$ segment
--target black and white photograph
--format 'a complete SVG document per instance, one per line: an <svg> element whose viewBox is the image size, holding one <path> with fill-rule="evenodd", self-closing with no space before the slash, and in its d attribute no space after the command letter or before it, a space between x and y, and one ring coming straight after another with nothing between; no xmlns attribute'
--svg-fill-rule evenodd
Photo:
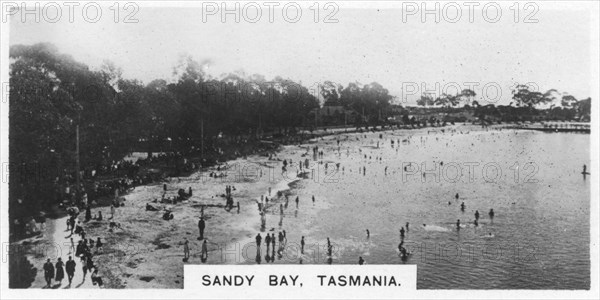
<svg viewBox="0 0 600 300"><path fill-rule="evenodd" d="M413 1L107 1L86 2L2 1L0 130L1 184L2 293L8 298L139 298L379 298L547 298L598 299L598 189L599 3L595 1L514 1L487 2Z"/></svg>

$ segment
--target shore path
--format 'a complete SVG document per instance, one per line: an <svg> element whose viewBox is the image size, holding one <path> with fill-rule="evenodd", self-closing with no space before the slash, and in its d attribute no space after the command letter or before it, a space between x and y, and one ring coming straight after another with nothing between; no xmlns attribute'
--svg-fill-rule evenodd
<svg viewBox="0 0 600 300"><path fill-rule="evenodd" d="M51 288L55 289L64 288L62 289L77 288L88 289L99 288L91 283L91 272L88 271L86 276L83 275L81 258L75 257L75 253L70 253L70 238L73 237L75 247L81 239L79 235L75 234L71 236L70 232L67 228L66 221L69 217L65 217L57 219L47 219L47 226L45 231L47 235L46 237L48 244L47 250L44 257L37 257L33 261L34 267L38 268L38 277L37 275L30 288L46 288L46 284L44 276L43 264L49 257L54 266L59 256L65 264L71 255L76 263L74 278L70 287L65 269L65 277L60 285L53 279Z"/></svg>

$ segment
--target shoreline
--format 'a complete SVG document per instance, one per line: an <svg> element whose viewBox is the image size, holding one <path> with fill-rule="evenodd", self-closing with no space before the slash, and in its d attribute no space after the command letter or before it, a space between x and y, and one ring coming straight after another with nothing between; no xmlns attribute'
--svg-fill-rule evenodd
<svg viewBox="0 0 600 300"><path fill-rule="evenodd" d="M234 263L251 263L255 252L242 251L246 245L254 245L254 237L257 232L270 232L268 228L260 231L260 220L256 204L261 195L266 195L270 186L276 195L278 191L290 195L294 194L294 182L301 179L272 181L278 170L280 160L271 160L261 155L253 155L245 159L239 158L225 162L229 167L226 172L238 172L231 176L220 178L210 178L208 174L215 170L214 166L193 173L188 176L167 178L169 189L166 195L174 195L179 188L187 189L189 185L194 185L192 198L177 205L162 205L174 212L175 220L165 221L160 217L161 212L150 212L145 210L145 204L151 202L152 198L159 198L163 187L159 182L136 187L129 195L124 195L126 206L117 209L115 221L120 222L124 229L111 233L107 231L108 219L101 222L93 220L83 225L90 238L102 237L105 244L104 253L93 258L100 267L100 273L104 278L106 288L183 288L183 248L180 243L186 238L190 241L191 257L189 264L200 264L199 259L201 242L197 240L197 222L201 207L205 208L204 213L207 225L205 234L208 238L209 252L207 264L223 264L232 263L226 254L229 249L246 255L245 260ZM60 246L63 241L48 240L46 231L43 235L14 243L27 248L25 255L38 271L31 288L39 288L43 280L43 272L41 268L45 257L53 255L47 252L41 254L32 247L47 247L58 242L60 254L67 253ZM487 131L479 125L461 125L440 128L400 129L385 130L380 132L413 135L421 134L433 130L446 130ZM240 201L241 212L238 216L235 208L230 211L222 210L225 200L220 196L224 190L225 185L232 185L237 188L233 193L234 201ZM279 148L275 156L293 154L306 150L295 145L286 145ZM361 133L340 132L314 137L304 141L303 146L317 143L326 136L335 135L353 135ZM49 228L60 228L65 218L49 220ZM252 169L239 166L258 166L262 174L252 173ZM271 202L270 210L276 210L283 197L280 197L276 203ZM92 216L106 209L106 207L96 207L92 209ZM486 127L490 128L515 129L500 125ZM277 217L279 213L267 213L267 218ZM277 164L272 168L263 169L271 164ZM249 172L244 176L238 176L245 171ZM149 232L143 227L149 227L153 230ZM60 233L59 229L49 235ZM107 219L109 214L104 211Z"/></svg>

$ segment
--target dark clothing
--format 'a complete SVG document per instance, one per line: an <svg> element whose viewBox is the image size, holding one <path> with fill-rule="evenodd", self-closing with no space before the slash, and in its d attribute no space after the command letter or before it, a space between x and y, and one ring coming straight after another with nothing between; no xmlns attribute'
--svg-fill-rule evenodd
<svg viewBox="0 0 600 300"><path fill-rule="evenodd" d="M200 239L204 239L203 234L204 236L205 222L203 219L200 219L198 223L199 232L200 236Z"/></svg>
<svg viewBox="0 0 600 300"><path fill-rule="evenodd" d="M51 284L51 280L53 279L55 274L55 270L54 265L50 262L46 262L43 267L44 271L44 275L47 283L49 285Z"/></svg>
<svg viewBox="0 0 600 300"><path fill-rule="evenodd" d="M56 270L56 276L55 280L60 282L61 281L64 279L64 271L63 267L64 263L62 261L58 261L55 266Z"/></svg>
<svg viewBox="0 0 600 300"><path fill-rule="evenodd" d="M95 267L93 262L92 258L88 256L87 258L87 262L86 263L87 269L91 271L91 269Z"/></svg>
<svg viewBox="0 0 600 300"><path fill-rule="evenodd" d="M91 278L93 285L103 286L103 283L102 278L94 273L93 273L91 277Z"/></svg>
<svg viewBox="0 0 600 300"><path fill-rule="evenodd" d="M87 221L91 220L92 216L91 215L91 209L89 205L88 207L87 205L85 218Z"/></svg>
<svg viewBox="0 0 600 300"><path fill-rule="evenodd" d="M74 260L70 260L66 262L65 269L67 274L70 275L74 274L76 266L76 262Z"/></svg>

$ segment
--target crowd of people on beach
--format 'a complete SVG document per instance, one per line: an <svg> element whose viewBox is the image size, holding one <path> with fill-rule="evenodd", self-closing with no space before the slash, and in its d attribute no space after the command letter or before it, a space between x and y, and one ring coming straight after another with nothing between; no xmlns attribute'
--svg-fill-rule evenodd
<svg viewBox="0 0 600 300"><path fill-rule="evenodd" d="M286 229L281 225L291 197L295 203L295 211L296 217L300 206L300 196L280 191L273 192L272 187L268 187L267 191L255 199L260 220L260 231L254 238L256 245L256 263L261 264L263 257L267 263L273 263L284 256L288 242ZM71 248L69 259L65 264L60 257L54 264L48 260L44 265L44 274L49 288L53 279L60 285L66 271L70 287L77 263L72 257L79 258L85 280L87 273L92 273L92 283L103 286L102 278L98 274L98 268L93 259L97 253L102 253L103 242L99 236L96 240L86 237L86 232L75 214L68 219L67 229L81 238L75 246L73 237L70 238ZM290 158L280 159L271 153L269 159L281 162L282 172L286 172L293 166L297 168L298 179L303 171L310 169L311 155L314 163L324 166L326 173L333 164L336 172L345 172L350 166L324 160L327 153L324 146L303 147L306 151L295 162ZM169 209L157 207L157 202L175 204L192 198L192 187L187 190L179 189L176 196L167 196L167 184L164 182L161 200L156 199L151 203L146 204L146 211L163 211L162 219L166 221L174 219L173 213ZM365 176L378 172L377 168L371 167L367 171L367 164L374 161L383 164L383 155L375 155L358 147L357 155L362 162L358 168L358 174ZM207 220L204 215L204 205L202 205L198 222L198 240L202 241L200 255L200 261L205 264L208 260L208 237L206 236ZM439 142L439 137L430 137L431 131L426 131L427 135L416 138L410 135L402 138L392 138L388 141L398 154L401 145L413 143L424 145L432 138ZM399 228L400 241L397 247L397 254L404 263L410 259L411 252L405 245L410 229L409 221ZM237 207L237 213L240 214L240 201L234 202L235 185L226 185L221 196L225 202L223 206L228 212ZM125 192L130 186L141 183L126 178L112 183L113 190L119 190L115 194L115 200L121 191ZM187 237L180 244L183 248L183 263L190 263L191 245ZM278 214L280 219L278 232L275 228L267 229L267 214ZM448 205L459 204L460 212L465 213L467 205L457 192L452 201L448 201ZM343 139L336 138L337 148L333 148L332 153L340 156L344 151L348 157L351 149L343 150ZM89 203L85 208L85 222L92 220L103 221L102 213L92 216ZM335 257L333 254L334 245L327 236L327 261L330 265ZM372 149L379 149L384 145L383 134L379 134L379 139L371 140ZM474 219L467 222L476 227L480 226L481 214L478 209L473 213ZM300 264L305 254L306 236L300 238ZM458 232L466 227L465 222L457 219L455 225L450 225ZM117 201L112 203L110 219L114 218L115 209L124 204ZM385 177L390 174L390 165L382 165L381 170ZM211 171L211 177L217 178L222 170L219 165L216 172ZM492 207L487 214L492 222L496 213ZM351 138L368 139L367 134L356 134ZM367 263L362 255L358 255L358 264L363 265ZM453 134L469 134L453 129L446 132ZM314 205L318 198L313 194L309 199ZM372 234L370 230L366 228L366 236L369 240ZM111 222L111 228L118 227L118 223ZM423 224L423 229L428 230L431 225ZM486 237L495 237L490 231ZM405 171L412 166L404 166ZM346 136L346 140L350 140L351 136ZM439 164L443 166L443 161L438 161ZM585 165L582 173L586 173Z"/></svg>

